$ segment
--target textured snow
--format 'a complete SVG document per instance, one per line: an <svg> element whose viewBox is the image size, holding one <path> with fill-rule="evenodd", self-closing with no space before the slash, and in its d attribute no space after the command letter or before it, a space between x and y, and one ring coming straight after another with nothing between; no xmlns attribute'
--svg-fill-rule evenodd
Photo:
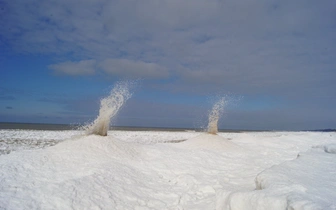
<svg viewBox="0 0 336 210"><path fill-rule="evenodd" d="M79 131L52 131L30 130L26 130L4 129L0 130L0 155L4 154L8 154L13 151L22 150L42 148L54 145L64 140L76 135L80 135L82 133Z"/></svg>
<svg viewBox="0 0 336 210"><path fill-rule="evenodd" d="M263 132L204 134L196 132L127 131L110 131L106 137L96 136L82 136L79 131L42 131L0 130L3 152L0 156L0 209L232 209L336 209L336 133L302 132ZM33 143L37 142L50 141L54 143L42 147ZM13 146L12 140L20 140Z"/></svg>

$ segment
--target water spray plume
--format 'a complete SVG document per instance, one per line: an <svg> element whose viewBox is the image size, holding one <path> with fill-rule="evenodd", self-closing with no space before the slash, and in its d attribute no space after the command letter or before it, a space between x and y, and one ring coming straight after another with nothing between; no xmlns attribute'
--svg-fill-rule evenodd
<svg viewBox="0 0 336 210"><path fill-rule="evenodd" d="M221 98L215 103L210 113L209 114L208 132L208 133L212 134L216 134L218 131L218 122L219 118L223 112L224 110L225 101L224 98Z"/></svg>
<svg viewBox="0 0 336 210"><path fill-rule="evenodd" d="M130 88L133 84L134 83L128 81L126 82L118 82L111 91L109 96L108 96L104 98L100 101L100 108L98 117L94 120L94 122L87 126L86 130L86 134L93 134L97 135L106 136L109 129L111 119L116 115L123 105L132 95L131 91L130 93Z"/></svg>

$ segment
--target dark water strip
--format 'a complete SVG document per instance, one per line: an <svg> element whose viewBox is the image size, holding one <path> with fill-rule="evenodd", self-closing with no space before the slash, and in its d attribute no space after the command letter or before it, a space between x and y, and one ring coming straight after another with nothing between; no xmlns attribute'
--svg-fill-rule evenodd
<svg viewBox="0 0 336 210"><path fill-rule="evenodd" d="M11 129L30 130L75 130L76 126L72 125L60 124L48 124L30 123L8 123L0 122L0 129Z"/></svg>
<svg viewBox="0 0 336 210"><path fill-rule="evenodd" d="M31 130L79 130L77 129L83 125L63 124L53 124L31 123L20 123L4 122L0 122L0 129L10 129ZM134 131L190 131L203 132L206 130L199 128L178 128L156 127L146 127L124 126L113 126L109 129L111 130L115 130ZM248 130L228 129L219 129L219 132L254 132L267 131L265 130Z"/></svg>
<svg viewBox="0 0 336 210"><path fill-rule="evenodd" d="M79 130L77 129L83 125L79 125L59 124L49 124L29 123L14 123L0 122L0 129L10 129L31 130ZM113 126L109 129L111 130L115 130L136 131L183 131L190 130L194 131L196 129L188 128L172 128L152 127L142 127L122 126Z"/></svg>

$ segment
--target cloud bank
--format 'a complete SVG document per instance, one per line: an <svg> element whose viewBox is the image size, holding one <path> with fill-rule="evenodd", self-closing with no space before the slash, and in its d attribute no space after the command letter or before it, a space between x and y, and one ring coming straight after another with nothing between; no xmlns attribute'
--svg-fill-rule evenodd
<svg viewBox="0 0 336 210"><path fill-rule="evenodd" d="M278 90L284 85L295 86L310 83L314 85L321 82L329 83L330 74L334 75L335 42L331 42L336 35L334 14L336 6L335 1L324 0L318 3L314 1L260 1L254 2L242 0L238 1L199 0L171 1L104 1L79 0L38 2L33 0L22 1L15 0L4 3L1 18L2 29L0 33L2 38L8 40L15 49L20 51L40 53L73 54L73 59L49 66L54 72L72 75L91 75L100 67L105 73L126 77L143 77L165 78L169 75L179 77L181 83L216 84L224 88L237 89L247 89L246 84L252 84L248 88L256 93L267 86Z"/></svg>
<svg viewBox="0 0 336 210"><path fill-rule="evenodd" d="M56 74L76 76L85 76L100 75L128 79L141 78L150 79L156 82L155 88L163 91L205 95L217 92L227 92L239 95L258 96L271 95L279 97L294 105L298 109L303 106L311 107L310 112L319 109L336 114L327 104L336 105L335 93L336 59L336 21L335 17L336 5L335 0L295 0L291 1L267 0L256 1L238 0L164 0L160 1L150 0L139 1L105 0L59 0L43 1L27 0L23 2L19 0L1 2L0 26L1 47L9 47L2 43L8 43L14 52L45 54L51 55L58 58L48 67Z"/></svg>
<svg viewBox="0 0 336 210"><path fill-rule="evenodd" d="M62 74L75 76L82 75L90 75L95 74L95 67L96 61L94 60L81 60L83 61L76 62L72 62L70 61L57 64L55 64L49 65L49 68L53 70L54 70L55 74Z"/></svg>

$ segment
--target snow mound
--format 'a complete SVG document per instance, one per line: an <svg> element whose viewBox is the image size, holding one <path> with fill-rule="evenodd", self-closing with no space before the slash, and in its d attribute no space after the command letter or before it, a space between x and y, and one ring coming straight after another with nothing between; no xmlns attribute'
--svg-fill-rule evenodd
<svg viewBox="0 0 336 210"><path fill-rule="evenodd" d="M256 191L244 192L235 192L230 194L222 205L232 210L239 209L272 209L276 210L285 209L299 210L304 209L336 209L336 196L335 192L336 186L336 164L334 155L317 149L313 149L309 151L298 155L297 159L291 161L287 161L279 165L274 166L261 172L255 179L256 187ZM331 146L325 146L330 150L335 149Z"/></svg>
<svg viewBox="0 0 336 210"><path fill-rule="evenodd" d="M336 154L336 144L328 144L324 145L321 145L313 147L314 148L318 148L322 149L327 153L331 153Z"/></svg>
<svg viewBox="0 0 336 210"><path fill-rule="evenodd" d="M69 139L49 148L13 152L0 158L0 209L95 209L113 205L116 201L108 197L113 196L124 189L127 184L133 185L137 183L128 183L132 180L136 181L137 174L134 175L134 169L128 166L128 163L134 161L139 156L142 151L140 145L134 143L130 144L111 137L105 137L90 135ZM124 208L129 209L131 205ZM99 200L102 203L100 207ZM122 192L119 196L123 196Z"/></svg>
<svg viewBox="0 0 336 210"><path fill-rule="evenodd" d="M181 132L152 132L114 131L105 137L93 135L72 137L55 145L41 149L14 151L7 155L0 155L0 209L151 209L252 209L336 209L335 180L336 169L335 154L331 153L336 143L336 136L323 133L238 133L221 133L217 135ZM309 152L299 153L309 148ZM311 147L317 144L322 144L315 148ZM189 139L179 143L180 139ZM45 132L37 134L46 136ZM17 131L19 136L21 131Z"/></svg>
<svg viewBox="0 0 336 210"><path fill-rule="evenodd" d="M212 134L205 133L189 139L185 141L176 144L177 147L194 150L203 149L207 150L222 151L227 151L240 150L241 148L237 145L231 142L227 139L221 136Z"/></svg>
<svg viewBox="0 0 336 210"><path fill-rule="evenodd" d="M113 137L109 136L104 137L96 135L90 135L86 136L78 136L68 140L60 143L52 148L46 148L52 151L62 152L62 154L69 153L68 155L74 156L78 158L83 158L93 159L89 157L86 154L95 155L97 159L100 155L101 158L107 158L115 157L119 159L122 158L133 158L139 156L141 151L140 144L135 143L131 143L125 142Z"/></svg>
<svg viewBox="0 0 336 210"><path fill-rule="evenodd" d="M111 131L110 130L109 135L113 136L123 141L130 142L136 142L142 144L148 144L167 143L175 143L200 135L196 132L184 131L133 131L129 132L125 131L121 131L115 130L116 131Z"/></svg>

